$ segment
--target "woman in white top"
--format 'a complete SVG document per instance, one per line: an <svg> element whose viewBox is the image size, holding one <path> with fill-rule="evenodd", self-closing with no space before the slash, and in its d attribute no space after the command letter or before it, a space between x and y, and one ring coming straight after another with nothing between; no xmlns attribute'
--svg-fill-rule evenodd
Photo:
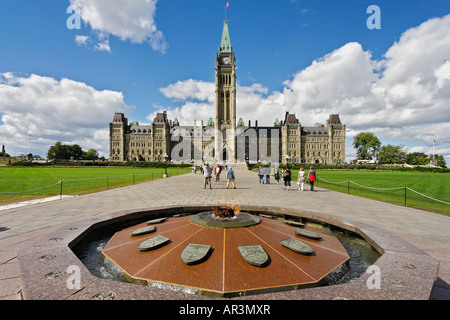
<svg viewBox="0 0 450 320"><path fill-rule="evenodd" d="M303 168L300 168L300 170L298 176L298 187L299 185L298 190L299 190L303 191L304 187L305 177L305 171L304 173Z"/></svg>

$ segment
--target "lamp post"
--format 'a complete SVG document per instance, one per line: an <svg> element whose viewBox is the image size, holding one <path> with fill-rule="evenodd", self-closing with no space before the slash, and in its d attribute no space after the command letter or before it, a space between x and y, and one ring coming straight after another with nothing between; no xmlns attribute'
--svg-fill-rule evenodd
<svg viewBox="0 0 450 320"><path fill-rule="evenodd" d="M285 157L285 164L287 165L289 161L290 157L291 156L287 155Z"/></svg>
<svg viewBox="0 0 450 320"><path fill-rule="evenodd" d="M167 171L167 160L168 156L166 152L163 156L164 158L164 160L166 164L165 168L165 172L163 176L163 178L167 178L169 177Z"/></svg>

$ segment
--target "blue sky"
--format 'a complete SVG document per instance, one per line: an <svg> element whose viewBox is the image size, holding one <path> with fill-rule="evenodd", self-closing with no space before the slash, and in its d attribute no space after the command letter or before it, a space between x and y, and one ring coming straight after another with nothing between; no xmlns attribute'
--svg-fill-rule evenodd
<svg viewBox="0 0 450 320"><path fill-rule="evenodd" d="M44 156L49 147L57 141L80 144L85 149L92 147L107 155L107 126L116 110L125 112L129 120L150 123L156 111L168 110L171 118L176 116L183 124L192 125L193 119L206 119L213 116L211 84L214 80L215 55L220 42L226 1L210 0L149 0L91 0L5 0L0 3L0 141L11 155L30 152ZM443 90L449 81L446 59L450 60L450 50L445 44L429 47L422 32L431 32L439 40L447 22L444 18L450 13L450 2L446 0L371 0L285 0L251 1L231 1L227 12L231 41L237 60L238 72L238 117L270 124L278 117L281 121L285 111L295 112L301 123L307 126L324 121L331 112L339 113L343 122L347 124L347 159L355 157L351 142L357 132L374 131L384 143L405 144L412 151L430 152L432 137L436 140L436 151L450 161L450 135L441 131L450 121L441 107L450 99L423 82L428 76L421 70L406 76L404 71L393 75L401 64L417 65L417 61L440 76L431 80ZM81 6L81 29L68 30L66 22L70 15L66 11L71 3ZM381 30L370 30L365 23L370 15L366 11L371 4L381 8ZM432 91L430 99L414 104L418 90L409 79L422 79L420 89ZM150 29L128 24L139 19L150 25ZM380 105L381 100L392 106L394 121L387 116L390 109ZM371 120L358 118L352 108L356 105L365 106L357 112ZM413 60L419 49L424 51L424 60ZM418 135L427 128L434 129L425 138ZM309 88L313 88L324 99L318 99ZM409 45L414 50L412 55L406 54ZM380 92L385 92L383 97L369 95ZM359 85L376 83L376 88ZM420 110L430 116L415 115Z"/></svg>

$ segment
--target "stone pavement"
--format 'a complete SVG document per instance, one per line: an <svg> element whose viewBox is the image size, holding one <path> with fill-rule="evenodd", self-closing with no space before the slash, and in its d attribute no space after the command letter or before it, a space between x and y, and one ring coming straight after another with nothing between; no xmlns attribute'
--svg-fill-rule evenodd
<svg viewBox="0 0 450 320"><path fill-rule="evenodd" d="M226 189L225 174L220 182L213 182L212 189L203 189L203 178L199 173L173 177L87 195L2 211L0 213L0 299L22 299L21 290L21 275L16 253L31 243L66 224L108 214L113 212L173 205L201 205L210 206L228 203L243 203L247 205L268 206L307 210L313 212L321 212L340 218L370 224L389 231L417 247L440 263L438 277L433 290L433 299L450 299L450 218L429 212L380 202L318 188L316 192L305 191L299 192L294 181L291 191L283 190L281 180L279 186L273 178L270 185L259 184L256 174L243 168L236 168L236 189Z"/></svg>

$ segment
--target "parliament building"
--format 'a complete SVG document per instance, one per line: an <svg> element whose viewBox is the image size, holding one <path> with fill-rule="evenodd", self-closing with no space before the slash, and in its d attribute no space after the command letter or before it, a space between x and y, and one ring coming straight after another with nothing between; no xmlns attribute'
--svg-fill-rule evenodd
<svg viewBox="0 0 450 320"><path fill-rule="evenodd" d="M136 122L129 122L123 113L116 113L109 127L109 160L118 162L133 161L179 162L200 164L205 161L219 163L273 163L298 164L302 163L341 164L345 162L345 146L346 126L342 124L338 114L331 114L324 124L317 124L313 126L302 126L296 115L286 112L282 121L275 119L273 126L258 126L258 121L245 123L241 117L237 122L236 107L236 59L231 45L227 21L225 19L220 45L216 55L215 78L215 116L204 125L203 121L195 121L193 126L181 126L177 119L169 120L166 111L157 114L152 124L141 125Z"/></svg>

